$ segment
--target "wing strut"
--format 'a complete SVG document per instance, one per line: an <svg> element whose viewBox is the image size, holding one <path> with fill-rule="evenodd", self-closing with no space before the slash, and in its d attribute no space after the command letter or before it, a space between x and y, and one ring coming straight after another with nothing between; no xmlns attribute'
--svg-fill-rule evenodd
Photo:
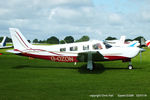
<svg viewBox="0 0 150 100"><path fill-rule="evenodd" d="M90 52L88 52L88 60L87 65L87 69L92 70L93 70L93 64L92 57L92 53Z"/></svg>

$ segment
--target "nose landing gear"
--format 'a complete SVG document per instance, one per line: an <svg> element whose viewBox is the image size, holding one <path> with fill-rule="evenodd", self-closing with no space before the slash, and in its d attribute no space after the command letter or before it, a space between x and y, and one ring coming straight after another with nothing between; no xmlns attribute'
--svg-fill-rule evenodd
<svg viewBox="0 0 150 100"><path fill-rule="evenodd" d="M133 69L133 65L132 64L131 59L125 59L121 61L125 62L129 62L128 68L129 70Z"/></svg>
<svg viewBox="0 0 150 100"><path fill-rule="evenodd" d="M128 70L129 68L130 70L134 68L133 67L131 61L130 61L128 66Z"/></svg>
<svg viewBox="0 0 150 100"><path fill-rule="evenodd" d="M131 69L129 70L133 69L133 66L132 65L128 65L128 69Z"/></svg>

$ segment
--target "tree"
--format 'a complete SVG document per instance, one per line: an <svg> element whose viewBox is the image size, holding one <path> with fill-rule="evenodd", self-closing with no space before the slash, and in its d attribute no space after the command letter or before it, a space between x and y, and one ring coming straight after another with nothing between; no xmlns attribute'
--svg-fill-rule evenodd
<svg viewBox="0 0 150 100"><path fill-rule="evenodd" d="M2 41L3 37L0 37L0 43Z"/></svg>
<svg viewBox="0 0 150 100"><path fill-rule="evenodd" d="M39 43L47 43L47 41L45 40L39 40Z"/></svg>
<svg viewBox="0 0 150 100"><path fill-rule="evenodd" d="M89 41L90 40L89 36L83 36L78 40L75 41L78 42Z"/></svg>
<svg viewBox="0 0 150 100"><path fill-rule="evenodd" d="M6 37L6 42L12 42L12 39L8 37Z"/></svg>
<svg viewBox="0 0 150 100"><path fill-rule="evenodd" d="M66 36L65 39L64 39L66 43L73 43L74 42L74 38L71 36Z"/></svg>
<svg viewBox="0 0 150 100"><path fill-rule="evenodd" d="M66 41L62 40L61 39L60 44L65 44L65 42Z"/></svg>
<svg viewBox="0 0 150 100"><path fill-rule="evenodd" d="M109 37L111 36L108 37L104 40L117 40L117 38L115 37Z"/></svg>
<svg viewBox="0 0 150 100"><path fill-rule="evenodd" d="M134 40L131 39L125 39L125 42L132 41Z"/></svg>
<svg viewBox="0 0 150 100"><path fill-rule="evenodd" d="M59 44L59 39L57 37L53 36L47 39L47 43L52 44Z"/></svg>
<svg viewBox="0 0 150 100"><path fill-rule="evenodd" d="M139 36L134 39L135 40L136 40L140 42L141 42L141 39L147 40L142 36Z"/></svg>
<svg viewBox="0 0 150 100"><path fill-rule="evenodd" d="M12 39L8 37L6 37L6 42L12 42ZM0 37L0 43L2 41L4 37Z"/></svg>
<svg viewBox="0 0 150 100"><path fill-rule="evenodd" d="M30 40L26 40L30 43L32 42Z"/></svg>
<svg viewBox="0 0 150 100"><path fill-rule="evenodd" d="M38 39L34 39L33 42L34 43L38 43Z"/></svg>

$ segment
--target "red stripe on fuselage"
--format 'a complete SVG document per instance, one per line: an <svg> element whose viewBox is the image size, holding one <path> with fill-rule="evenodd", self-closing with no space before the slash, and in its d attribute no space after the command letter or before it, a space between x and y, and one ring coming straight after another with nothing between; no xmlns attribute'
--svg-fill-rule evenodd
<svg viewBox="0 0 150 100"><path fill-rule="evenodd" d="M60 54L58 54L51 51L41 50L43 49L26 49L29 50L34 50L45 51L59 56L63 56ZM22 53L23 53L23 52L17 49L14 49L14 51L18 51Z"/></svg>
<svg viewBox="0 0 150 100"><path fill-rule="evenodd" d="M57 54L57 53L50 51L46 51L48 52L56 55L63 56L61 54ZM29 50L37 50L41 51L45 51L47 50L38 49L34 49L30 48L32 49L26 49Z"/></svg>
<svg viewBox="0 0 150 100"><path fill-rule="evenodd" d="M53 61L58 62L78 62L77 57L78 56L50 56L40 55L30 54L26 53L22 53L21 55L35 58L44 59Z"/></svg>
<svg viewBox="0 0 150 100"><path fill-rule="evenodd" d="M36 58L49 60L57 62L80 62L77 60L77 56L63 56L59 55L58 57L58 55L54 56L40 55L26 53L16 49L14 49L14 51L18 51L22 53L21 54L22 56L26 56ZM131 58L120 56L104 56L105 58L109 58L104 60L108 60L111 61L116 60L121 60L125 61ZM102 59L98 60L101 61L101 60ZM44 51L46 50L41 50Z"/></svg>
<svg viewBox="0 0 150 100"><path fill-rule="evenodd" d="M107 60L111 60L109 61L114 60L121 60L130 59L128 57L118 56L104 56L104 57L109 59Z"/></svg>

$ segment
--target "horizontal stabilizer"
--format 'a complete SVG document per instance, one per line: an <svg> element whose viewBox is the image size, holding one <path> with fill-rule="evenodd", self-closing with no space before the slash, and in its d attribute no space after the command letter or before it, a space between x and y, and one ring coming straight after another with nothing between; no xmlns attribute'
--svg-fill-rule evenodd
<svg viewBox="0 0 150 100"><path fill-rule="evenodd" d="M11 50L7 50L6 52L17 54L20 54L22 52Z"/></svg>

